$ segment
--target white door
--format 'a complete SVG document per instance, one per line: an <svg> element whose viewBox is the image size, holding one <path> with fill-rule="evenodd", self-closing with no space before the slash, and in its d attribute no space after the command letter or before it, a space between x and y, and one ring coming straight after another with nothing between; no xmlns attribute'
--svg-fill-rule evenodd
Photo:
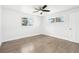
<svg viewBox="0 0 79 59"><path fill-rule="evenodd" d="M77 13L73 13L69 15L69 26L68 31L69 29L69 36L70 34L69 38L70 40L75 42L79 42L78 38L79 40L79 35L78 37L79 33L79 12L75 12Z"/></svg>

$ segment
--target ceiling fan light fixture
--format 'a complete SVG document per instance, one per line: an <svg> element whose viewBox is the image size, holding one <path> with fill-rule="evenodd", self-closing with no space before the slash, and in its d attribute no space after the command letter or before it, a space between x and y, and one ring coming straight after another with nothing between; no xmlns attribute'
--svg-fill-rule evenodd
<svg viewBox="0 0 79 59"><path fill-rule="evenodd" d="M35 10L34 14L36 12L40 12L41 16L43 13L44 12L49 12L51 11L47 9L45 9L49 6L46 5L42 6L38 8L34 8Z"/></svg>

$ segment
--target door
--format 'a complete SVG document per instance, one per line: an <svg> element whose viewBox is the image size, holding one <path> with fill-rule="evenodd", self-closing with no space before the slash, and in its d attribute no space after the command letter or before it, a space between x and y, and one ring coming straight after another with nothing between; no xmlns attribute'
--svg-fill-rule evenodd
<svg viewBox="0 0 79 59"><path fill-rule="evenodd" d="M79 12L75 12L77 13L73 13L69 15L69 29L68 27L69 33L69 39L72 41L79 42Z"/></svg>

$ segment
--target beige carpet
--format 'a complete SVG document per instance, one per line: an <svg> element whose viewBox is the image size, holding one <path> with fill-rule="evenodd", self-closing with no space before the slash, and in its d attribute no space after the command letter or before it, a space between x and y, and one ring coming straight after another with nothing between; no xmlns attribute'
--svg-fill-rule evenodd
<svg viewBox="0 0 79 59"><path fill-rule="evenodd" d="M44 35L39 35L35 36L26 38L24 38L17 40L10 41L6 42L4 42L0 48L0 52L3 53L28 53L26 52L33 53L78 53L79 51L79 44L77 43L72 42L65 40L52 37Z"/></svg>

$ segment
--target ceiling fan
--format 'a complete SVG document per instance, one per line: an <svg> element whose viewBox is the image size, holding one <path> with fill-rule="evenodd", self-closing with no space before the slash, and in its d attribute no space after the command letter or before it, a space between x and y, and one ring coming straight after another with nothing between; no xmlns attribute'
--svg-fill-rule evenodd
<svg viewBox="0 0 79 59"><path fill-rule="evenodd" d="M49 6L45 5L43 6L38 7L40 8L33 8L35 9L34 13L37 12L41 11L40 12L40 13L42 16L43 12L50 12L50 10L45 9Z"/></svg>

